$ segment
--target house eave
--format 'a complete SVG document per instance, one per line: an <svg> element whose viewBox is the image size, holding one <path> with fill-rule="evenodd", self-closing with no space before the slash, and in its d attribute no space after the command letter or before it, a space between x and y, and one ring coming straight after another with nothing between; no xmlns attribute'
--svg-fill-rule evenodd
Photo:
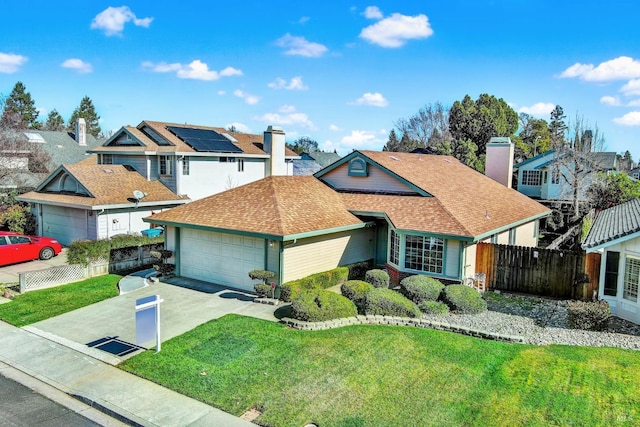
<svg viewBox="0 0 640 427"><path fill-rule="evenodd" d="M493 235L501 233L515 227L518 227L522 225L545 217L551 215L551 210L547 210L547 211L536 215L513 222L503 226L478 235L473 238L473 241L477 243L490 237Z"/></svg>
<svg viewBox="0 0 640 427"><path fill-rule="evenodd" d="M640 237L640 230L632 233L605 241L593 246L589 247L582 245L582 248L588 253L597 252L608 247L628 241L638 237Z"/></svg>

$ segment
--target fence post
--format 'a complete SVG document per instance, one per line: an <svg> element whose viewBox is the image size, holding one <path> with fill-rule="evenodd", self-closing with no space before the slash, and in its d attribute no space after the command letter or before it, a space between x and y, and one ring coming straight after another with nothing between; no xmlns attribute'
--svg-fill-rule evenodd
<svg viewBox="0 0 640 427"><path fill-rule="evenodd" d="M25 273L19 273L19 285L20 293L23 294L26 290L26 280Z"/></svg>

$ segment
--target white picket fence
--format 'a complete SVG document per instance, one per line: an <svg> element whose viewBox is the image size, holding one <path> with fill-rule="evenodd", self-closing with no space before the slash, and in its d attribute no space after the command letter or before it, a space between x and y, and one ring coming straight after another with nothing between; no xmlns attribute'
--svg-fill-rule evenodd
<svg viewBox="0 0 640 427"><path fill-rule="evenodd" d="M41 270L19 273L19 277L20 293L58 286L83 280L89 278L107 274L109 270L109 263L106 259L91 263L87 266L79 264L68 265L53 267Z"/></svg>

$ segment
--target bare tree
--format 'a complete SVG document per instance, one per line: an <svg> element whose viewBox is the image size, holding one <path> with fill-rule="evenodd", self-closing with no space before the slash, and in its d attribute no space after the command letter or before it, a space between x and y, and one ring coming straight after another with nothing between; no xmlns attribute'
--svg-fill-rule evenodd
<svg viewBox="0 0 640 427"><path fill-rule="evenodd" d="M409 139L418 147L424 148L429 147L435 148L446 141L451 141L452 137L449 128L449 108L444 107L439 101L433 104L428 104L423 107L415 114L407 118L400 119L394 124L401 134Z"/></svg>

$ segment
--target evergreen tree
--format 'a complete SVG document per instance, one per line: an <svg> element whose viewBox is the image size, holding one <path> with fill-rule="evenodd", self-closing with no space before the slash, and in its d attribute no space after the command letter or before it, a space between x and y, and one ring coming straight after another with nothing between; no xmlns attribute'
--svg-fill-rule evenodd
<svg viewBox="0 0 640 427"><path fill-rule="evenodd" d="M383 151L390 151L395 152L399 151L400 146L400 142L397 137L396 133L394 129L393 128L390 132L389 137L387 142L383 148Z"/></svg>
<svg viewBox="0 0 640 427"><path fill-rule="evenodd" d="M47 119L43 126L43 130L54 131L62 131L65 129L64 120L57 110L55 109L48 114Z"/></svg>
<svg viewBox="0 0 640 427"><path fill-rule="evenodd" d="M37 120L39 114L35 107L34 102L29 93L22 82L17 82L8 98L6 98L2 115L0 119L0 126L16 129L37 129L40 125Z"/></svg>
<svg viewBox="0 0 640 427"><path fill-rule="evenodd" d="M84 118L87 128L87 133L92 135L97 138L101 131L99 123L100 116L97 115L92 100L86 95L81 101L80 106L75 109L67 125L68 131L74 132L78 118Z"/></svg>
<svg viewBox="0 0 640 427"><path fill-rule="evenodd" d="M565 135L568 130L568 126L565 122L566 117L561 106L557 104L550 116L549 130L551 142L551 146L555 148L564 144L565 140Z"/></svg>

